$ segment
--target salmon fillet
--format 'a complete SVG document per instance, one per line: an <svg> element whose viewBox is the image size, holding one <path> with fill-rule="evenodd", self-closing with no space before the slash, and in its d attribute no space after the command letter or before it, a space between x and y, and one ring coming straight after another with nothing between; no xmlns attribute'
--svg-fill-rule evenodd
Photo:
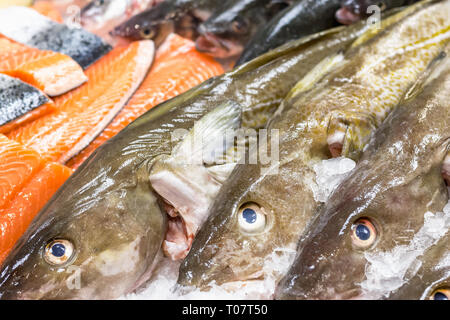
<svg viewBox="0 0 450 320"><path fill-rule="evenodd" d="M36 215L51 197L56 190L62 185L72 172L71 169L60 164L49 162L42 158L36 151L28 149L0 134L0 263L1 263Z"/></svg>
<svg viewBox="0 0 450 320"><path fill-rule="evenodd" d="M197 51L194 42L172 33L158 50L151 70L141 86L126 106L94 141L78 155L67 163L68 166L74 169L78 168L96 149L119 132L138 117L153 107L186 91L206 80L212 77L224 73L222 66L210 57Z"/></svg>
<svg viewBox="0 0 450 320"><path fill-rule="evenodd" d="M128 46L116 48L90 67L86 72L89 81L76 89L62 96L55 98L54 102L57 110L9 133L8 137L22 144L28 148L32 148L51 161L64 163L82 150L105 128L124 106L144 79L152 63L154 49L153 42L146 40L134 42Z"/></svg>

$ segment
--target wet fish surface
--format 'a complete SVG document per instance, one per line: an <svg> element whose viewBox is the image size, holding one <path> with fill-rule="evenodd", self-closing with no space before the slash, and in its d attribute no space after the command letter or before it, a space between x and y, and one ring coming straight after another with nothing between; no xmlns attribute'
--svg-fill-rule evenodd
<svg viewBox="0 0 450 320"><path fill-rule="evenodd" d="M340 4L339 0L300 0L275 15L272 20L255 34L245 47L243 53L235 65L239 65L256 57L291 40L330 28L337 25L335 18L335 13Z"/></svg>
<svg viewBox="0 0 450 320"><path fill-rule="evenodd" d="M350 24L365 18L377 12L380 12L397 7L409 5L419 1L420 0L385 0L381 1L377 0L341 0L341 7L336 13L336 18L340 23L345 24Z"/></svg>
<svg viewBox="0 0 450 320"><path fill-rule="evenodd" d="M111 46L103 41L101 38L80 28L71 28L63 24L57 23L40 14L32 9L24 7L15 7L14 6L0 10L0 33L11 39L23 44L43 50L47 50L59 52L68 55L73 59L84 69L111 50Z"/></svg>
<svg viewBox="0 0 450 320"><path fill-rule="evenodd" d="M209 18L216 7L222 2L215 0L165 0L157 5L134 16L113 29L110 33L114 36L118 36L133 40L152 39L158 47L171 32L175 32L186 38L194 39L196 34L198 25Z"/></svg>
<svg viewBox="0 0 450 320"><path fill-rule="evenodd" d="M266 23L278 12L290 4L293 1L255 0L230 0L223 3L215 10L210 18L199 26L200 37L196 39L196 46L199 51L205 52L215 57L223 59L239 56L248 40Z"/></svg>
<svg viewBox="0 0 450 320"><path fill-rule="evenodd" d="M161 200L152 188L149 179L149 173L158 156L170 155L175 146L172 140L172 133L177 129L192 129L195 122L212 110L237 110L235 106L239 105L240 120L243 126L256 128L262 127L290 89L314 64L330 54L348 46L361 32L362 26L340 33L341 29L328 31L299 41L269 53L223 76L211 79L183 94L153 108L95 151L77 170L59 190L35 219L5 261L0 272L0 298L5 299L78 299L111 299L132 291L148 279L157 260L167 231L167 214L162 208ZM80 279L80 290L73 290L75 279Z"/></svg>
<svg viewBox="0 0 450 320"><path fill-rule="evenodd" d="M421 265L415 275L397 290L390 294L388 299L393 300L423 300L427 299L434 300L450 300L450 249L449 251L450 231L446 235L442 237L440 241L431 247L418 259ZM447 210L447 223L449 214ZM447 225L447 230L449 229Z"/></svg>
<svg viewBox="0 0 450 320"><path fill-rule="evenodd" d="M312 167L318 162L331 157L341 155L358 160L371 134L399 102L413 84L427 69L449 39L448 24L449 0L431 6L424 3L386 19L384 27L375 35L370 31L360 37L346 53L329 57L317 66L329 65L334 59L339 64L311 88L302 80L292 90L268 125L267 154L271 154L272 148L279 148L279 164L266 165L259 161L257 165L247 164L238 164L210 207L207 219L194 241L191 251L181 265L178 282L181 286L207 288L213 282L235 288L268 277L273 269L264 269L265 264L273 254L295 250L298 240L320 206L314 195L315 173ZM272 130L280 136L275 146L271 139ZM318 70L316 66L311 73L312 78ZM253 148L249 156L259 151ZM425 33L420 35L416 34L417 29ZM438 23L432 27L430 21ZM276 279L280 276L277 270Z"/></svg>
<svg viewBox="0 0 450 320"><path fill-rule="evenodd" d="M450 147L450 109L448 103L450 84L450 59L446 57L446 63L438 62L439 66L431 74L424 87L420 84L414 87L403 103L386 119L373 138L356 167L335 191L318 215L299 244L297 257L287 276L281 281L277 289L277 299L379 299L385 297L409 281L418 271L414 262L429 248L433 249L450 228L449 215L441 212L449 199L446 185L442 176L441 167ZM405 298L409 298L429 284L424 277L416 289L402 289ZM426 269L436 267L438 262L434 259L422 265ZM432 212L440 212L433 216ZM437 255L441 252L437 247Z"/></svg>

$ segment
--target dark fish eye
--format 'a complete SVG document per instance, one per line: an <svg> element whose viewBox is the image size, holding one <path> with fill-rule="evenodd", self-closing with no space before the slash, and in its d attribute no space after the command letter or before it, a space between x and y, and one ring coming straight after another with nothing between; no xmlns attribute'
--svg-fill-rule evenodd
<svg viewBox="0 0 450 320"><path fill-rule="evenodd" d="M264 211L260 206L255 203L248 202L242 205L238 212L238 222L240 229L246 233L258 233L264 230L267 222L266 215Z"/></svg>
<svg viewBox="0 0 450 320"><path fill-rule="evenodd" d="M148 27L140 30L140 34L142 38L147 39L152 39L154 37L155 33L153 29Z"/></svg>
<svg viewBox="0 0 450 320"><path fill-rule="evenodd" d="M56 257L60 257L64 256L65 252L65 245L61 243L57 243L53 245L52 244L51 251L52 255L54 255Z"/></svg>
<svg viewBox="0 0 450 320"><path fill-rule="evenodd" d="M233 32L241 34L247 32L247 26L248 26L247 22L243 19L239 17L236 17L232 23L231 25L232 27Z"/></svg>
<svg viewBox="0 0 450 320"><path fill-rule="evenodd" d="M257 214L256 213L253 209L249 208L246 208L243 212L243 217L246 221L248 223L253 223L255 222L257 218Z"/></svg>
<svg viewBox="0 0 450 320"><path fill-rule="evenodd" d="M386 8L386 4L383 2L379 2L377 6L382 10L380 11L384 11Z"/></svg>
<svg viewBox="0 0 450 320"><path fill-rule="evenodd" d="M60 266L65 264L73 257L74 253L74 246L70 241L62 239L57 239L52 241L47 244L44 250L44 260L51 265Z"/></svg>
<svg viewBox="0 0 450 320"><path fill-rule="evenodd" d="M369 219L365 218L361 218L354 223L352 227L352 236L351 236L353 244L358 248L364 248L362 249L368 248L374 244L377 238L377 231L374 225Z"/></svg>
<svg viewBox="0 0 450 320"><path fill-rule="evenodd" d="M360 240L365 241L369 239L370 237L370 229L366 226L362 224L358 224L360 225L357 225L355 232L356 235Z"/></svg>
<svg viewBox="0 0 450 320"><path fill-rule="evenodd" d="M431 300L449 300L450 298L450 289L439 289L435 291L434 292L431 296Z"/></svg>
<svg viewBox="0 0 450 320"><path fill-rule="evenodd" d="M97 0L97 6L100 6L104 5L104 0Z"/></svg>

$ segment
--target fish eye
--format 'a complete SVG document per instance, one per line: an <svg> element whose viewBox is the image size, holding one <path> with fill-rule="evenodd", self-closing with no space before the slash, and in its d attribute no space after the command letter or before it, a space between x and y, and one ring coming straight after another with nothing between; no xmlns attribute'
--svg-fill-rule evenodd
<svg viewBox="0 0 450 320"><path fill-rule="evenodd" d="M236 17L232 23L231 25L234 32L237 33L241 34L247 32L247 26L248 26L247 22L243 19L239 17Z"/></svg>
<svg viewBox="0 0 450 320"><path fill-rule="evenodd" d="M372 246L375 242L377 238L377 231L373 223L369 219L365 218L360 218L353 224L352 229L352 241L355 246L362 249L366 249Z"/></svg>
<svg viewBox="0 0 450 320"><path fill-rule="evenodd" d="M96 4L98 5L96 6L100 6L104 5L105 0L97 0Z"/></svg>
<svg viewBox="0 0 450 320"><path fill-rule="evenodd" d="M266 215L261 207L255 203L246 203L241 206L238 212L238 223L241 230L247 233L257 233L263 231L266 225L267 220Z"/></svg>
<svg viewBox="0 0 450 320"><path fill-rule="evenodd" d="M44 250L44 257L45 261L51 265L57 266L61 266L65 264L73 257L74 253L74 246L70 241L62 239L53 240L47 244Z"/></svg>
<svg viewBox="0 0 450 320"><path fill-rule="evenodd" d="M430 298L432 300L449 300L450 298L450 288L442 288L434 291Z"/></svg>
<svg viewBox="0 0 450 320"><path fill-rule="evenodd" d="M386 8L386 4L384 2L380 2L376 5L382 10L380 11L384 11Z"/></svg>
<svg viewBox="0 0 450 320"><path fill-rule="evenodd" d="M148 27L140 30L140 34L142 38L147 39L152 39L154 37L155 33L155 32L152 28Z"/></svg>

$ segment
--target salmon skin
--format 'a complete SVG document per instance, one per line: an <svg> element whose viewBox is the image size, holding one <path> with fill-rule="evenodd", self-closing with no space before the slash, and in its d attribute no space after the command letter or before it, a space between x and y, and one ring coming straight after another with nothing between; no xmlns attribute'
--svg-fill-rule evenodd
<svg viewBox="0 0 450 320"><path fill-rule="evenodd" d="M20 44L9 39L0 37L0 45L5 45L6 49L0 49L0 73L6 74L19 79L41 90L49 96L55 96L60 95L77 87L84 83L87 79L81 67L73 60L70 57L60 53L49 51L43 51Z"/></svg>
<svg viewBox="0 0 450 320"><path fill-rule="evenodd" d="M66 25L55 22L30 8L13 6L0 10L0 33L20 43L43 50L48 50L62 53L69 56L77 62L84 69L111 50L111 46L95 35L80 28L71 28Z"/></svg>
<svg viewBox="0 0 450 320"><path fill-rule="evenodd" d="M24 145L37 151L48 159L55 162L64 163L84 149L111 121L123 107L134 93L145 77L153 60L154 45L150 40L135 42L126 47L118 47L96 63L86 71L89 81L75 90L55 99L56 112L40 118L9 133L8 137L19 142Z"/></svg>
<svg viewBox="0 0 450 320"><path fill-rule="evenodd" d="M50 101L49 98L40 91L33 87L19 80L3 74L0 74L0 127L22 116L28 112Z"/></svg>
<svg viewBox="0 0 450 320"><path fill-rule="evenodd" d="M153 67L141 86L129 102L117 116L91 144L78 155L69 161L68 166L75 169L89 157L98 147L111 138L142 114L156 105L184 92L205 80L212 77L223 73L222 67L212 59L203 54L196 51L194 43L190 40L186 39L175 34L171 34L163 45L158 50Z"/></svg>
<svg viewBox="0 0 450 320"><path fill-rule="evenodd" d="M45 161L37 152L28 149L0 134L0 245L0 265L15 243L23 233L31 221L53 194L64 182L70 175L72 171L68 168L62 165Z"/></svg>

